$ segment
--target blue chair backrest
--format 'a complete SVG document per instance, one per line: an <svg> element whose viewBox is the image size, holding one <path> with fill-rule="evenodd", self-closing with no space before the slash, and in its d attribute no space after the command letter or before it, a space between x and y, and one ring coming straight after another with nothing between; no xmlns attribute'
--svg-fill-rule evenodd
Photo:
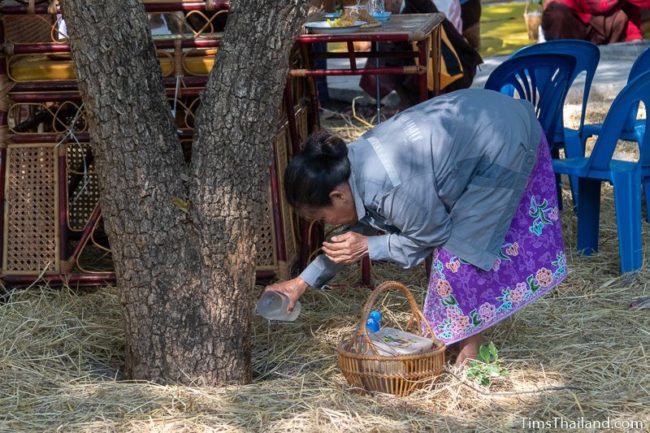
<svg viewBox="0 0 650 433"><path fill-rule="evenodd" d="M640 75L627 84L614 100L603 123L601 132L598 137L588 161L588 167L592 170L607 171L618 141L626 121L631 110L635 110L639 103L643 102L646 107L650 107L650 71ZM640 162L645 165L650 165L650 129L648 125L650 117L645 119L646 125L644 136L640 148Z"/></svg>
<svg viewBox="0 0 650 433"><path fill-rule="evenodd" d="M490 75L486 83L485 88L516 96L521 99L528 100L534 106L537 117L547 137L553 137L558 119L562 114L562 106L567 93L575 66L575 60L572 56L557 54L535 54L531 55L523 55L509 59L497 67Z"/></svg>
<svg viewBox="0 0 650 433"><path fill-rule="evenodd" d="M640 75L646 72L650 71L650 48L647 48L639 55L632 66L628 78L628 83Z"/></svg>
<svg viewBox="0 0 650 433"><path fill-rule="evenodd" d="M632 81L637 77L646 72L650 71L650 48L647 48L639 55L633 64L630 70L628 77L628 84ZM629 112L629 117L626 129L630 131L634 130L638 111L638 106Z"/></svg>
<svg viewBox="0 0 650 433"><path fill-rule="evenodd" d="M532 45L524 47L513 53L511 57L517 57L522 55L537 54L562 54L574 56L576 62L575 69L570 79L569 87L572 85L576 77L582 72L586 72L583 94L582 109L579 129L581 130L584 124L586 112L587 103L592 82L600 59L600 51L597 45L587 41L572 39L560 39ZM559 120L562 121L562 116Z"/></svg>

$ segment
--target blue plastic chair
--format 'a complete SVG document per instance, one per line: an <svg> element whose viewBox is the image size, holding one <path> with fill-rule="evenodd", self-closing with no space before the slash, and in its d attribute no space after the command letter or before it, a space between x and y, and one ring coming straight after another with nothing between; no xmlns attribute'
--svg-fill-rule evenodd
<svg viewBox="0 0 650 433"><path fill-rule="evenodd" d="M638 104L628 113L628 118L626 122L619 138L624 140L635 141L642 145L642 141L645 133L645 119L637 119ZM641 53L632 66L628 76L628 84L639 76L650 71L650 48L647 48ZM602 127L601 123L595 124L588 124L584 126L581 138L583 145L589 137L600 134ZM644 186L645 200L647 212L646 213L646 221L650 223L650 177L646 175L643 182ZM647 111L650 107L646 107Z"/></svg>
<svg viewBox="0 0 650 433"><path fill-rule="evenodd" d="M645 128L640 149L640 159L636 163L612 159L619 138L629 118L629 113L637 107L640 101L650 107L650 71L634 79L621 91L612 104L590 156L553 161L554 171L559 174L575 175L579 178L578 186L577 233L577 249L588 256L598 250L598 239L601 183L607 181L613 184L619 245L620 267L621 273L637 270L642 266L641 217L641 185L643 176L650 181L650 142L648 138L649 128Z"/></svg>
<svg viewBox="0 0 650 433"><path fill-rule="evenodd" d="M644 129L645 122L642 120L637 121L637 110L633 110L630 114L630 118L622 131L620 139L640 142L644 134ZM635 61L629 73L627 82L629 83L637 77L650 70L650 48L646 48ZM599 134L603 124L598 123L596 124L588 124L584 126L581 138L583 144L590 137Z"/></svg>
<svg viewBox="0 0 650 433"><path fill-rule="evenodd" d="M559 54L530 54L510 58L496 68L490 75L485 85L486 89L494 90L529 101L534 106L537 117L547 137L554 137L559 117L562 113L561 108L567 93L576 63L573 56Z"/></svg>
<svg viewBox="0 0 650 433"><path fill-rule="evenodd" d="M548 137L549 141L556 147L564 147L567 157L575 157L584 156L584 143L581 139L585 119L587 104L591 86L600 58L600 50L596 45L588 41L571 39L562 39L526 46L513 53L511 57L533 54L561 54L573 56L576 62L574 71L570 79L569 88L578 75L585 71L585 82L583 92L581 116L579 126L577 130L564 127L563 116L559 116L557 128L553 137Z"/></svg>
<svg viewBox="0 0 650 433"><path fill-rule="evenodd" d="M496 68L490 75L485 85L486 88L527 100L533 104L538 119L547 137L553 137L558 123L558 119L562 114L562 106L570 85L570 78L575 67L575 60L572 56L556 54L532 54L510 58ZM558 203L562 204L561 181L560 176L556 174L556 182ZM557 158L557 149L553 149L550 142L552 155Z"/></svg>
<svg viewBox="0 0 650 433"><path fill-rule="evenodd" d="M566 157L583 157L585 152L585 142L582 138L588 99L592 83L600 58L600 50L596 45L588 41L572 39L560 39L526 46L513 53L511 57L517 57L523 55L544 53L549 54L561 54L573 56L576 62L575 69L570 79L569 88L573 83L577 76L584 72L585 76L580 122L577 130L565 127L563 121L564 116L560 114L554 136L547 137L552 146L554 159L559 157L558 149L564 148ZM574 205L577 201L577 181L576 177L570 177L570 183Z"/></svg>

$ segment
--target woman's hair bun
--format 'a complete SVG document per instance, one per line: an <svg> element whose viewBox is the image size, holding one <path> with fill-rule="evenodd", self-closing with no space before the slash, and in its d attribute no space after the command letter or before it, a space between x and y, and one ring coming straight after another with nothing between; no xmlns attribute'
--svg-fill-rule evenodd
<svg viewBox="0 0 650 433"><path fill-rule="evenodd" d="M351 173L351 165L347 156L348 152L347 146L341 138L325 132L318 132L310 136L305 143L303 150L296 154L289 162L285 170L284 184L285 196L290 205L296 207L304 206L317 208L331 205L330 193L339 185L349 180Z"/></svg>
<svg viewBox="0 0 650 433"><path fill-rule="evenodd" d="M303 155L310 157L324 157L339 160L346 158L348 151L346 143L339 137L323 131L310 135L304 146Z"/></svg>

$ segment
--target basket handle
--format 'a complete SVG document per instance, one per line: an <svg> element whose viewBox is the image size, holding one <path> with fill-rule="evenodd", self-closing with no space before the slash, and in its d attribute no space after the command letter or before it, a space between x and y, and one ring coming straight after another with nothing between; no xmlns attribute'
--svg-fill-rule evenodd
<svg viewBox="0 0 650 433"><path fill-rule="evenodd" d="M429 334L436 345L443 345L436 337L430 325L421 312L414 297L408 288L396 281L386 281L377 287L372 291L363 308L362 312L361 321L357 331L357 337L354 342L355 346L359 339L363 339L375 353L378 353L367 333L366 324L371 310L380 294L392 290L396 290L401 292L406 298L409 304L411 310L412 316L407 326L407 329L414 321L418 324L424 324ZM421 326L419 330L421 333Z"/></svg>

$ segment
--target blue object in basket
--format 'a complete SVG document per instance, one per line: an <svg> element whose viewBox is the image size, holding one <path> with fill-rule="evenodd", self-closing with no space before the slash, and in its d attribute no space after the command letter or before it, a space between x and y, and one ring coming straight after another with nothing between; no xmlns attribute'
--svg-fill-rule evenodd
<svg viewBox="0 0 650 433"><path fill-rule="evenodd" d="M377 322L371 319L368 319L366 323L366 327L369 332L377 332L380 328L380 324Z"/></svg>
<svg viewBox="0 0 650 433"><path fill-rule="evenodd" d="M371 332L375 332L379 331L380 327L381 314L379 311L373 310L368 316L367 323L366 321L366 326L367 330Z"/></svg>
<svg viewBox="0 0 650 433"><path fill-rule="evenodd" d="M392 14L390 11L385 11L381 12L373 12L370 16L380 22L387 22Z"/></svg>

